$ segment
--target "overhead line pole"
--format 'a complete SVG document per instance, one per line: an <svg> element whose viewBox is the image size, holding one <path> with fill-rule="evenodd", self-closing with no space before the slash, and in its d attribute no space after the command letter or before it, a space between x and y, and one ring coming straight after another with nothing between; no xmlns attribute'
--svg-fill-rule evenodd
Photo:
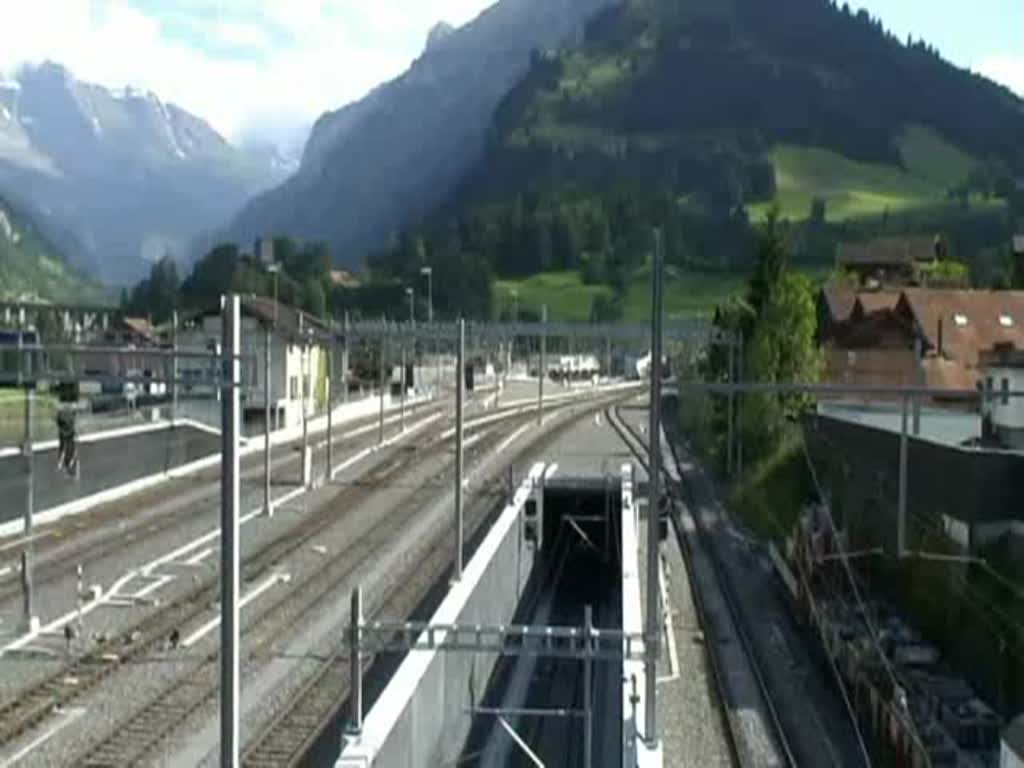
<svg viewBox="0 0 1024 768"><path fill-rule="evenodd" d="M34 473L33 420L34 400L31 385L26 383L25 394L24 455L27 475L24 514L24 546L21 557L23 597L23 613L26 630L31 632L35 625L33 600L32 563L34 500Z"/></svg>
<svg viewBox="0 0 1024 768"><path fill-rule="evenodd" d="M334 353L334 345L333 324L331 324L332 332L328 334L327 353L327 382L326 386L327 406L327 453L326 482L330 482L333 465L333 411Z"/></svg>
<svg viewBox="0 0 1024 768"><path fill-rule="evenodd" d="M178 348L178 335L179 315L176 309L172 311L172 351L174 354L171 365L172 369L171 394L171 401L170 422L173 429L175 425L176 414L178 409L178 389L177 385L178 373L178 360L177 356Z"/></svg>
<svg viewBox="0 0 1024 768"><path fill-rule="evenodd" d="M456 373L456 453L455 494L455 554L454 571L456 580L461 580L463 569L463 498L464 422L463 417L465 378L465 321L460 317Z"/></svg>
<svg viewBox="0 0 1024 768"><path fill-rule="evenodd" d="M220 766L239 766L239 761L239 564L239 458L238 449L240 418L239 408L240 350L240 299L236 294L225 298L222 326L222 465L221 488L221 619Z"/></svg>
<svg viewBox="0 0 1024 768"><path fill-rule="evenodd" d="M265 327L264 350L264 388L265 400L264 417L265 421L264 452L264 510L267 516L273 516L271 465L271 430L272 386L271 382L272 376L271 356L272 352L272 331L270 325L266 323Z"/></svg>
<svg viewBox="0 0 1024 768"><path fill-rule="evenodd" d="M652 281L652 343L650 372L651 378L650 388L649 461L650 468L647 531L647 551L645 669L646 684L645 701L646 738L651 748L657 744L656 672L660 637L659 569L660 543L659 530L661 463L660 431L661 427L660 401L662 368L662 243L660 230L655 229L655 245Z"/></svg>
<svg viewBox="0 0 1024 768"><path fill-rule="evenodd" d="M541 312L541 320L542 326L540 344L540 354L538 376L538 392L537 415L538 425L541 425L543 421L543 411L544 381L546 377L546 335L547 313L547 305L543 305Z"/></svg>
<svg viewBox="0 0 1024 768"><path fill-rule="evenodd" d="M378 443L383 445L384 439L384 411L385 407L384 394L384 386L385 350L386 340L383 336L380 341L378 349L379 367L379 414Z"/></svg>

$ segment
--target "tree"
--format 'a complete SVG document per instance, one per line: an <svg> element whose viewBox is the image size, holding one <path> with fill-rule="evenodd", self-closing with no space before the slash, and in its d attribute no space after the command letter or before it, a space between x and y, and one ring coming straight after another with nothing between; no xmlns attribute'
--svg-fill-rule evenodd
<svg viewBox="0 0 1024 768"><path fill-rule="evenodd" d="M749 283L747 301L753 311L754 322L760 321L771 297L778 288L789 262L789 251L783 235L779 219L779 210L774 206L769 212L757 246L755 268ZM750 337L752 328L748 326L745 330L745 336Z"/></svg>
<svg viewBox="0 0 1024 768"><path fill-rule="evenodd" d="M122 308L126 314L149 317L157 324L170 320L173 310L179 306L180 300L179 296L180 284L176 263L172 256L167 255L151 267L149 277L143 280L134 287L129 295L122 295Z"/></svg>
<svg viewBox="0 0 1024 768"><path fill-rule="evenodd" d="M204 308L215 305L221 295L229 291L233 285L241 263L241 256L237 245L233 243L224 243L215 247L195 265L192 272L182 285L182 298L185 305L196 308Z"/></svg>
<svg viewBox="0 0 1024 768"><path fill-rule="evenodd" d="M312 278L306 280L304 288L304 295L303 306L306 311L319 318L325 317L327 308L326 295L322 282Z"/></svg>

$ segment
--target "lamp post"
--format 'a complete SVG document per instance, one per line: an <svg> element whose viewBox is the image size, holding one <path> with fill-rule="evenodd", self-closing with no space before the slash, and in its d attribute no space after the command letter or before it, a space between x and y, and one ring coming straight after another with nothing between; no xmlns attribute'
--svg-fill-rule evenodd
<svg viewBox="0 0 1024 768"><path fill-rule="evenodd" d="M428 324L432 326L433 320L432 281L432 266L423 266L419 273L427 278L428 292ZM434 349L436 361L436 371L435 388L439 394L440 389L441 373L440 353L438 344L435 340L434 345Z"/></svg>
<svg viewBox="0 0 1024 768"><path fill-rule="evenodd" d="M405 293L408 298L409 304L409 317L410 327L415 326L415 295L412 287L405 287Z"/></svg>
<svg viewBox="0 0 1024 768"><path fill-rule="evenodd" d="M271 364L272 344L272 334L276 331L278 315L278 276L280 272L280 264L273 262L266 266L267 272L273 275L274 290L273 317L272 325L265 327L264 372L265 406L264 412L265 424L264 487L264 511L269 517L273 514L271 481L271 417L272 395L272 368Z"/></svg>

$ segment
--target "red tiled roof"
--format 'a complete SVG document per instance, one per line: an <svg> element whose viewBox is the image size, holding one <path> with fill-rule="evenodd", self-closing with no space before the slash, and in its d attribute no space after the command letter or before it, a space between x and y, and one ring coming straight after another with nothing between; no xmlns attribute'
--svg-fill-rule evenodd
<svg viewBox="0 0 1024 768"><path fill-rule="evenodd" d="M829 281L822 289L822 294L827 308L833 322L839 323L848 320L854 307L857 297L856 290L848 284L840 281Z"/></svg>
<svg viewBox="0 0 1024 768"><path fill-rule="evenodd" d="M1024 350L1024 291L944 290L909 288L904 291L900 302L901 308L910 313L920 328L927 344L934 350L939 346L938 332L940 321L942 326L942 352L944 357L957 361L970 368L978 365L980 353L993 348L997 344L1008 344Z"/></svg>
<svg viewBox="0 0 1024 768"><path fill-rule="evenodd" d="M864 291L857 294L856 303L860 305L862 315L867 315L886 310L894 310L898 304L902 293L895 291Z"/></svg>

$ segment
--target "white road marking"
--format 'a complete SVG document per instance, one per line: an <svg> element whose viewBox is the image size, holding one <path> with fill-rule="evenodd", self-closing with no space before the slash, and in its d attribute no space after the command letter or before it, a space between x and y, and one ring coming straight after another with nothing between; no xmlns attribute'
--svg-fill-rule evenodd
<svg viewBox="0 0 1024 768"><path fill-rule="evenodd" d="M53 532L40 532L27 537L24 537L0 546L0 552L7 551L37 540L51 536Z"/></svg>
<svg viewBox="0 0 1024 768"><path fill-rule="evenodd" d="M14 570L12 566L5 566L0 569L0 578L4 577L10 573Z"/></svg>
<svg viewBox="0 0 1024 768"><path fill-rule="evenodd" d="M23 748L6 759L0 759L0 768L7 768L20 761L37 748L73 722L87 711L83 708L75 708L66 710L56 709L57 714L64 715L64 719L39 736Z"/></svg>
<svg viewBox="0 0 1024 768"><path fill-rule="evenodd" d="M215 549L214 547L209 547L203 550L181 563L188 566L197 566L203 560L210 555L214 553Z"/></svg>
<svg viewBox="0 0 1024 768"><path fill-rule="evenodd" d="M287 583L290 579L290 575L286 573L274 573L240 599L239 606L240 610L272 587L279 583ZM204 624L187 637L181 644L185 648L193 645L221 624L221 619L219 615Z"/></svg>
<svg viewBox="0 0 1024 768"><path fill-rule="evenodd" d="M663 625L664 632L667 639L669 656L669 674L665 676L656 677L656 683L670 682L679 678L679 666L676 642L672 620L672 607L670 602L664 560L659 557L659 585L660 597L662 605Z"/></svg>
<svg viewBox="0 0 1024 768"><path fill-rule="evenodd" d="M497 447L494 451L495 455L500 454L504 451L523 434L534 426L533 424L525 424L516 430L507 438L501 443Z"/></svg>
<svg viewBox="0 0 1024 768"><path fill-rule="evenodd" d="M157 578L149 584L144 587L133 594L129 595L121 595L120 597L131 600L139 600L143 598L174 580L175 576L164 575Z"/></svg>
<svg viewBox="0 0 1024 768"><path fill-rule="evenodd" d="M19 650L27 646L39 636L56 634L67 624L77 620L79 615L87 615L110 600L119 597L119 590L125 586L132 579L138 576L138 571L133 570L116 581L106 593L102 593L98 598L83 605L80 612L77 608L40 627L37 631L28 633L0 648L0 657L11 651Z"/></svg>

